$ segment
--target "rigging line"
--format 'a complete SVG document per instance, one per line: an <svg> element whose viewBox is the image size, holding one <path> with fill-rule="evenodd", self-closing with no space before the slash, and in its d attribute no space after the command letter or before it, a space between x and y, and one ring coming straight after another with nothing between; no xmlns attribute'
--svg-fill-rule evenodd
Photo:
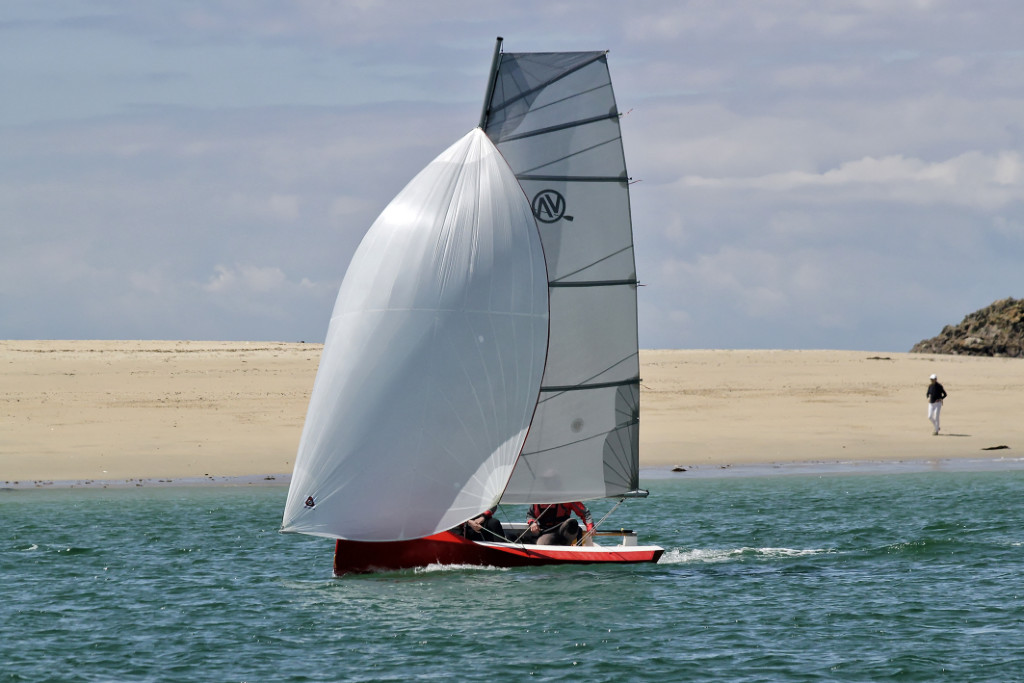
<svg viewBox="0 0 1024 683"><path fill-rule="evenodd" d="M498 507L505 518L505 523L510 531L514 531L513 525L514 523L510 521L511 517L508 513L505 505L503 505L499 502ZM528 530L528 527L513 540L506 537L502 542L519 544L523 545L522 540Z"/></svg>
<svg viewBox="0 0 1024 683"><path fill-rule="evenodd" d="M638 478L634 485L634 469L629 462L632 454L632 447L631 440L622 436L629 434L629 430L622 430L613 436L619 437L613 442L612 438L613 434L609 434L608 444L616 457L614 462L606 462L605 467L610 470L617 476L618 480L623 482L628 481L634 489L638 484ZM607 471L605 477L606 483L610 478Z"/></svg>
<svg viewBox="0 0 1024 683"><path fill-rule="evenodd" d="M614 386L620 386L635 385L639 386L641 378L638 376L615 382L608 383L603 386L597 383L587 384L586 383L627 362L634 358L638 358L638 352L630 353L589 377L585 378L576 385L571 385L572 388L584 389L593 388L604 388ZM555 397L548 397L542 400L547 400Z"/></svg>
<svg viewBox="0 0 1024 683"><path fill-rule="evenodd" d="M617 250L607 254L599 259L577 269L560 276L557 280L549 281L549 287L554 286L572 286L561 283L564 279L569 278L625 252L634 250L634 245L631 243ZM618 284L625 284L625 280L608 282ZM633 284L637 283L635 272L632 277L634 277Z"/></svg>
<svg viewBox="0 0 1024 683"><path fill-rule="evenodd" d="M507 117L499 122L502 127L507 126L514 123L513 128L518 127L527 115L542 111L569 101L575 98L590 94L603 89L611 90L611 83L609 79L608 81L584 90L569 92L566 96L559 98L538 106L531 106L522 113L512 117ZM614 92L609 95L614 103ZM500 105L499 109L504 109L506 105ZM516 100L511 100L508 102L513 102ZM623 114L619 114L620 119Z"/></svg>
<svg viewBox="0 0 1024 683"><path fill-rule="evenodd" d="M524 99L545 88L590 65L606 56L607 51L595 53L591 58L584 61L568 70L560 72L553 78L539 84L530 90L526 90L520 93L515 97L505 101L501 106L494 109L493 111L498 111L505 108L510 104L519 100ZM531 54L529 53L508 53L511 58L519 54ZM607 82L610 87L610 74Z"/></svg>
<svg viewBox="0 0 1024 683"><path fill-rule="evenodd" d="M525 546L525 544L522 540L525 536L529 530L528 526L522 533L518 535L512 543L513 543Z"/></svg>
<svg viewBox="0 0 1024 683"><path fill-rule="evenodd" d="M495 142L497 144L524 139L572 128L579 127L593 123L609 120L618 121L618 113L610 113L589 117L589 118L570 121L560 124L525 132L502 137Z"/></svg>
<svg viewBox="0 0 1024 683"><path fill-rule="evenodd" d="M584 266L566 273L556 280L549 282L547 287L549 287L583 271L616 256L633 250L633 228L632 224L630 227L630 243L621 249L617 249L609 254L606 254L600 258ZM636 281L636 273L634 272L633 277ZM634 263L634 271L637 265Z"/></svg>
<svg viewBox="0 0 1024 683"><path fill-rule="evenodd" d="M569 159L575 156L586 153L608 144L613 144L619 141L619 147L621 151L621 135L597 143L589 147L583 148L557 159L553 159L531 168L522 170L524 174L528 174L533 171L544 168Z"/></svg>
<svg viewBox="0 0 1024 683"><path fill-rule="evenodd" d="M530 532L530 528L529 523L520 535L519 533L514 542L518 544L525 545L522 541L526 534ZM541 512L537 517L540 517L546 510L550 509L554 505L558 504L553 503L551 504L547 504ZM541 534L542 532L546 530L542 530ZM535 521L537 521L536 517ZM539 528L539 522L538 525Z"/></svg>
<svg viewBox="0 0 1024 683"><path fill-rule="evenodd" d="M616 426L611 430L605 431L573 441L563 443L544 449L532 451L528 453L524 451L520 458L525 458L544 453L549 452L565 447L579 444L599 438L606 437L611 433L630 427L639 422L637 419L633 421Z"/></svg>
<svg viewBox="0 0 1024 683"><path fill-rule="evenodd" d="M524 450L521 455L521 458L526 458L531 456L556 450L565 447L580 444L597 438L606 437L608 432L603 432L596 434L572 441L563 443L544 449L533 451L528 453Z"/></svg>
<svg viewBox="0 0 1024 683"><path fill-rule="evenodd" d="M578 545L582 545L586 542L588 538L593 536L608 517L624 502L625 498L621 497L615 505L594 525L593 530L585 532L583 538L579 541Z"/></svg>
<svg viewBox="0 0 1024 683"><path fill-rule="evenodd" d="M489 542L500 543L507 543L508 541L507 537L500 536L496 533L487 527L481 526L481 531L485 532L496 539Z"/></svg>

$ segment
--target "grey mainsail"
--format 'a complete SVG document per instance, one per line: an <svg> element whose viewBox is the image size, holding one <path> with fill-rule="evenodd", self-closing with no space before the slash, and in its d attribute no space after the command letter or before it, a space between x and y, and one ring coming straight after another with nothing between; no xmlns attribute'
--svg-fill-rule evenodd
<svg viewBox="0 0 1024 683"><path fill-rule="evenodd" d="M623 495L637 489L639 474L638 442L639 390L636 278L628 184L617 109L605 52L538 53L497 53L481 125L508 162L529 199L540 231L548 271L550 314L548 355L537 408L526 443L501 501L508 503L550 503Z"/></svg>

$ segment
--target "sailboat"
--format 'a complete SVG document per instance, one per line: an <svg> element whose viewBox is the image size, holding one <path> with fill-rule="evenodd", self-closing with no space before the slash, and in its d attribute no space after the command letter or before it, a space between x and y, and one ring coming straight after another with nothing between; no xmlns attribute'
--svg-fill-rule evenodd
<svg viewBox="0 0 1024 683"><path fill-rule="evenodd" d="M334 574L382 571L446 564L508 567L549 564L657 562L664 549L640 543L632 530L588 532L577 545L537 545L521 542L524 524L506 524L504 538L471 541L458 532L460 525L497 506L645 497L639 486L639 373L635 268L628 185L617 111L605 52L504 53L500 36L494 50L480 124L427 165L388 205L366 233L345 274L331 318L290 483L281 530L335 539Z"/></svg>

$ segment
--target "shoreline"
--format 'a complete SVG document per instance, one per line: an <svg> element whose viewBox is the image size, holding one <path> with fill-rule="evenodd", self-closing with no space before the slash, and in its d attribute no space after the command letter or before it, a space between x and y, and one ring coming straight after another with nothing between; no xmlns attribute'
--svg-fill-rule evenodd
<svg viewBox="0 0 1024 683"><path fill-rule="evenodd" d="M246 482L279 481L291 470L322 348L319 344L269 342L0 340L0 487L15 482L66 482L70 485L136 486ZM1024 393L1024 361L1016 359L861 351L741 350L641 350L640 465L645 474L681 467L697 476L712 470L754 471L808 468L808 463L933 462L1010 459L1024 447ZM933 436L926 418L925 386L934 371L948 391L941 436Z"/></svg>
<svg viewBox="0 0 1024 683"><path fill-rule="evenodd" d="M1024 457L991 456L942 459L912 459L827 461L801 461L762 463L748 463L683 467L656 466L641 467L640 473L641 485L644 481L676 479L700 480L792 476L806 476L829 477L838 476L911 474L931 472L983 472L1024 470ZM265 475L217 476L170 478L152 477L117 480L33 480L0 482L0 491L105 489L110 490L129 490L137 488L252 487L287 487L291 480L291 473Z"/></svg>

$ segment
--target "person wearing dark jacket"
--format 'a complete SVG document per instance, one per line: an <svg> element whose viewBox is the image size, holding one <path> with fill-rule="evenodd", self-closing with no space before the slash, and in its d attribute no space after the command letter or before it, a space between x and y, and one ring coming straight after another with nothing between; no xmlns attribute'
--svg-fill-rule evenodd
<svg viewBox="0 0 1024 683"><path fill-rule="evenodd" d="M928 412L928 419L933 425L933 435L938 435L940 428L940 414L944 398L946 398L947 394L942 385L937 380L937 376L933 373L930 377L930 383L927 389L926 394L929 403Z"/></svg>
<svg viewBox="0 0 1024 683"><path fill-rule="evenodd" d="M461 525L462 534L467 540L493 542L507 542L501 522L494 515L497 505Z"/></svg>
<svg viewBox="0 0 1024 683"><path fill-rule="evenodd" d="M524 541L544 545L574 545L582 539L582 531L577 521L571 517L574 512L585 523L587 532L593 531L594 526L590 512L581 501L555 504L535 504L531 506L527 522L528 530Z"/></svg>

